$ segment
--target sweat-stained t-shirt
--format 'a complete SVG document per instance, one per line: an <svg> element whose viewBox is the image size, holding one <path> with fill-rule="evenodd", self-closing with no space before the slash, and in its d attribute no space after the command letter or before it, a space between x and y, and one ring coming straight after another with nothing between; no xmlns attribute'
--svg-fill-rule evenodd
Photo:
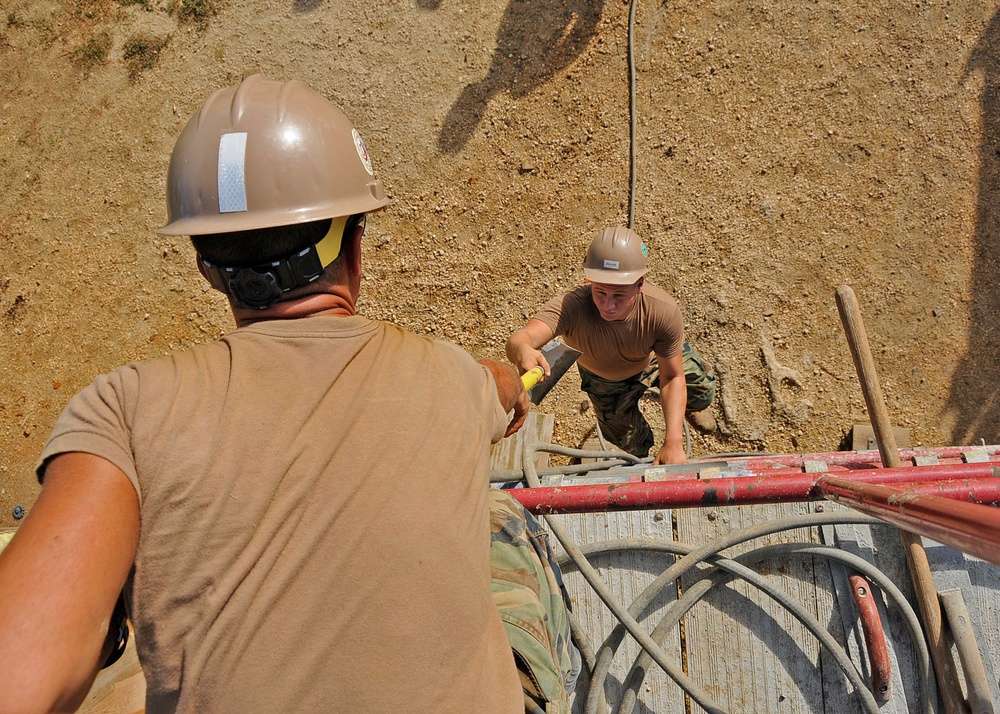
<svg viewBox="0 0 1000 714"><path fill-rule="evenodd" d="M583 352L578 361L584 369L608 380L619 381L640 373L650 364L654 354L664 358L670 358L681 352L684 339L683 322L679 306L669 294L645 280L631 314L625 320L609 321L604 319L593 302L590 284L585 285L550 299L534 317L544 323L568 345Z"/></svg>
<svg viewBox="0 0 1000 714"><path fill-rule="evenodd" d="M413 335L395 326L358 317L315 317L246 326L214 342L144 364L130 364L98 379L71 400L45 446L39 471L56 454L78 450L106 458L128 475L140 498L141 522L137 556L127 589L139 656L147 681L147 712L457 712L523 712L523 700L511 650L490 592L488 485L489 443L502 437L507 422L491 375L459 347Z"/></svg>

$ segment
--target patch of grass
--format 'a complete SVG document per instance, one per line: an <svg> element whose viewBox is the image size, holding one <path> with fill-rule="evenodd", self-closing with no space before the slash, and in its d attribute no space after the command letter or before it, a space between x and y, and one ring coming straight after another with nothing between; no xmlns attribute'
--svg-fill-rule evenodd
<svg viewBox="0 0 1000 714"><path fill-rule="evenodd" d="M131 81L136 81L142 72L155 66L158 60L160 53L168 44L169 36L158 38L148 34L139 34L128 39L123 47L123 56L128 72L128 76Z"/></svg>
<svg viewBox="0 0 1000 714"><path fill-rule="evenodd" d="M83 44L70 53L70 58L74 65L83 70L90 70L105 63L113 43L113 38L109 30L105 29L96 33Z"/></svg>
<svg viewBox="0 0 1000 714"><path fill-rule="evenodd" d="M151 4L150 0L116 0L119 4L126 7L134 5L138 5L146 9L151 9Z"/></svg>
<svg viewBox="0 0 1000 714"><path fill-rule="evenodd" d="M64 5L65 10L72 17L84 21L100 21L106 19L110 14L111 6L108 0L65 0Z"/></svg>
<svg viewBox="0 0 1000 714"><path fill-rule="evenodd" d="M216 0L172 0L169 6L168 11L177 17L181 23L193 24L201 28L206 26L210 17L216 13Z"/></svg>
<svg viewBox="0 0 1000 714"><path fill-rule="evenodd" d="M10 11L7 15L6 22L7 27L12 28L18 28L24 26L24 22L18 14L14 11Z"/></svg>

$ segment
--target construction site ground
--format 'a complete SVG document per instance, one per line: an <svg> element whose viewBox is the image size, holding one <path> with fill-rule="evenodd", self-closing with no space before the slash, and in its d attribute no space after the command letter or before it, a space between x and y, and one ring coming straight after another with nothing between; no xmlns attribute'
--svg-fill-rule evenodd
<svg viewBox="0 0 1000 714"><path fill-rule="evenodd" d="M998 13L993 4L967 0L806 0L638 2L634 24L635 142L630 141L629 3L595 0L412 0L377 3L313 0L6 0L0 30L0 526L13 526L15 506L29 509L38 491L32 470L49 430L68 399L98 373L215 338L234 327L226 302L199 277L188 241L154 234L165 219L165 172L173 141L211 90L236 83L252 67L278 79L301 79L345 108L364 138L393 203L368 223L362 313L460 344L477 357L503 358L503 343L549 296L580 283L582 252L597 228L629 221L631 156L636 166L634 226L650 246L651 280L674 294L683 308L687 335L721 375L717 433L694 436L694 454L741 451L816 452L837 449L855 423L869 422L834 301L835 287L849 283L859 297L894 426L909 429L913 446L997 442L1000 336L995 329L1000 265L994 255L998 199ZM570 371L542 406L555 415L554 441L575 447L587 437L594 419Z"/></svg>

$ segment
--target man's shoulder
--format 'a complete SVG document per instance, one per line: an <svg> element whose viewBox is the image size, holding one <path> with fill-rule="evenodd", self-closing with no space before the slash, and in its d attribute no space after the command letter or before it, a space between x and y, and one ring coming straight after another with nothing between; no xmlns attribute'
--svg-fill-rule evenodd
<svg viewBox="0 0 1000 714"><path fill-rule="evenodd" d="M668 303L676 304L675 298L665 290L647 280L643 282L643 285L641 291L646 298L660 301Z"/></svg>
<svg viewBox="0 0 1000 714"><path fill-rule="evenodd" d="M460 365L472 369L477 373L483 369L469 351L455 342L414 332L406 328L391 322L374 321L379 337L385 344L391 343L393 347L380 349L380 354L390 354L395 359L406 361L436 362L440 365L439 369L451 369Z"/></svg>
<svg viewBox="0 0 1000 714"><path fill-rule="evenodd" d="M679 304L673 296L661 288L645 280L641 292L642 298L648 309L662 313L670 314L681 311Z"/></svg>

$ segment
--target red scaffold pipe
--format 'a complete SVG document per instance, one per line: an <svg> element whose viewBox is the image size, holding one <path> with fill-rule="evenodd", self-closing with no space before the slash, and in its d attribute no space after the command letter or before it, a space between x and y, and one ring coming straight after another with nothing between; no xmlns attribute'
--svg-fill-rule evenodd
<svg viewBox="0 0 1000 714"><path fill-rule="evenodd" d="M817 482L825 473L796 473L780 476L743 476L730 478L686 479L657 482L646 482L512 489L508 492L534 514L574 513L631 510L749 505L822 500L823 496L817 489ZM928 490L943 488L941 482L974 479L977 483L964 489L960 484L949 495L954 498L989 503L1000 500L1000 468L989 462L918 467L883 468L851 472L851 480L871 484L890 484L924 482ZM997 484L989 489L991 480Z"/></svg>
<svg viewBox="0 0 1000 714"><path fill-rule="evenodd" d="M817 481L817 488L825 498L889 522L907 531L929 538L1000 566L1000 509L940 496L923 494L909 489L866 483L824 475Z"/></svg>
<svg viewBox="0 0 1000 714"><path fill-rule="evenodd" d="M867 451L848 451L826 452L801 455L792 454L786 455L747 455L739 457L725 457L728 462L737 462L751 469L772 468L777 464L794 467L801 467L808 461L822 461L831 466L836 465L848 467L858 467L867 465L881 466L881 453L875 449ZM983 454L988 460L1000 459L1000 446L996 445L974 446L925 447L917 448L898 449L899 458L901 462L911 461L918 457L936 457L940 459L961 459L970 452Z"/></svg>
<svg viewBox="0 0 1000 714"><path fill-rule="evenodd" d="M979 479L956 479L908 482L905 486L906 490L929 496L938 496L950 499L988 506L1000 506L1000 479L993 478ZM883 484L891 487L895 484Z"/></svg>

